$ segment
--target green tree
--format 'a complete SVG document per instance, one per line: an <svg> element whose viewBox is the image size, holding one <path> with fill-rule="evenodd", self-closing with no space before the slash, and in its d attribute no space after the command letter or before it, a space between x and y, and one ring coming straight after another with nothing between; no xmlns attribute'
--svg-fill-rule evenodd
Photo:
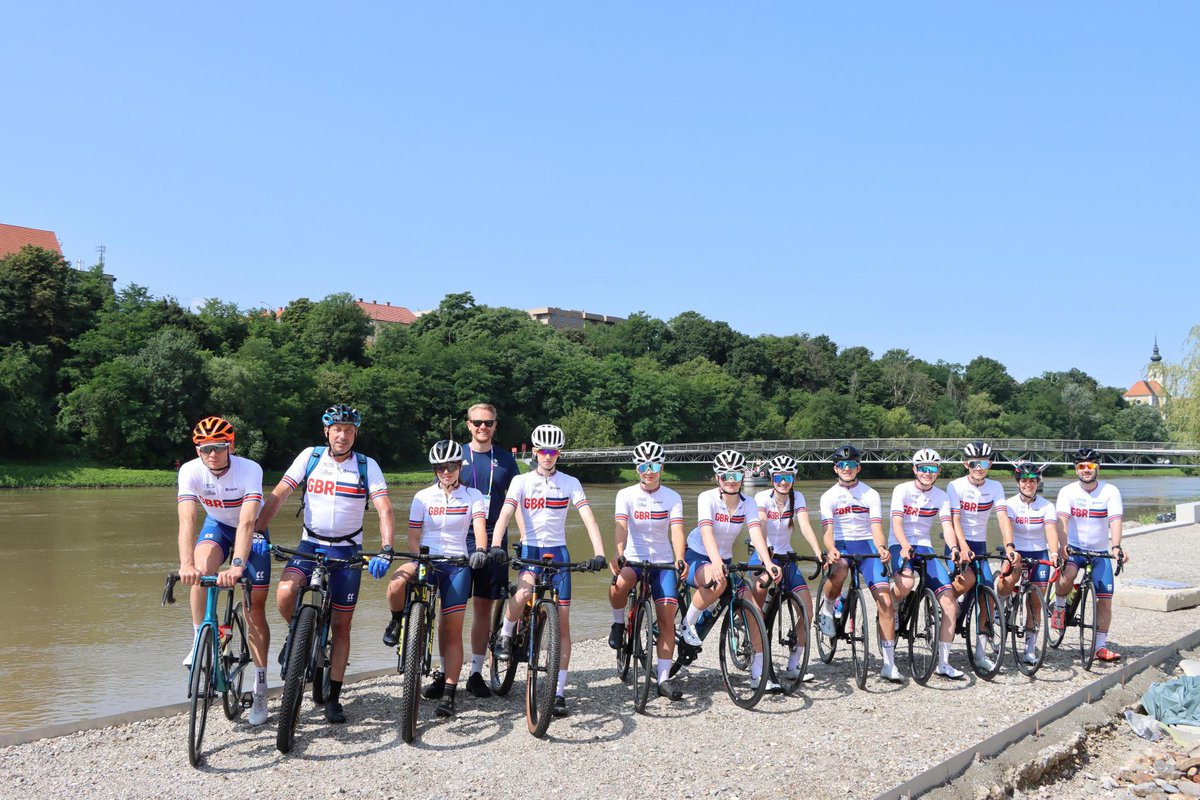
<svg viewBox="0 0 1200 800"><path fill-rule="evenodd" d="M54 415L50 389L52 381L50 346L43 344L14 344L6 347L0 347L0 455L9 456L44 455L53 443Z"/></svg>

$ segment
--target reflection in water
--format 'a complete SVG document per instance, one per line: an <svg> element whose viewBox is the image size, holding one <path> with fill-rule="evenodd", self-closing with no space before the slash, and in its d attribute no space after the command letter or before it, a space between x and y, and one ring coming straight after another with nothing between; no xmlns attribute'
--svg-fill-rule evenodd
<svg viewBox="0 0 1200 800"><path fill-rule="evenodd" d="M192 642L186 599L164 610L159 604L165 574L178 566L174 491L169 489L77 490L21 490L0 492L0 560L5 566L5 580L0 583L0 634L5 645L0 653L0 733L185 701L185 672L179 664ZM395 666L395 654L379 642L387 617L383 584L364 574L361 599L355 617L350 672ZM1116 478L1124 495L1127 519L1164 510L1200 497L1200 478L1138 477ZM607 601L608 573L575 576L572 631L578 638L602 637L611 621ZM615 486L593 486L586 489L610 549ZM295 545L300 529L295 496L277 519L272 538L283 545ZM391 492L400 532L397 549L403 549L406 513L416 487L397 487ZM815 528L819 528L818 500L831 481L801 481L796 486L806 497ZM592 555L582 526L573 512L567 533L573 556L581 560ZM707 485L675 485L684 498L687 526L695 525L695 497ZM267 609L272 628L272 663L285 631L271 598ZM373 511L367 515L367 549L378 547L377 518ZM887 503L896 480L872 481ZM1049 479L1046 493L1051 499L1066 479ZM278 667L269 668L270 685L278 685ZM1016 491L1004 473L998 474L1009 490ZM277 562L272 576L277 579L282 565Z"/></svg>

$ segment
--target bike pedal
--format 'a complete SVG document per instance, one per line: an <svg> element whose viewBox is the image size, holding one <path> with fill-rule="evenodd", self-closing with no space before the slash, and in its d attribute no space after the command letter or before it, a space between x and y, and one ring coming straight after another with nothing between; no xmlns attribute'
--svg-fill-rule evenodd
<svg viewBox="0 0 1200 800"><path fill-rule="evenodd" d="M253 705L253 696L252 692L244 692L241 697L240 702L242 709L250 709Z"/></svg>

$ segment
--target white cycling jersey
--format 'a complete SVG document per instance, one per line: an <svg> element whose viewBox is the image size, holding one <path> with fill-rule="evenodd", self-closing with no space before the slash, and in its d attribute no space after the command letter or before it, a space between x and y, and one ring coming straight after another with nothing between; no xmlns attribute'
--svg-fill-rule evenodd
<svg viewBox="0 0 1200 800"><path fill-rule="evenodd" d="M1032 503L1026 503L1019 492L1007 499L1007 514L1013 525L1013 543L1018 551L1040 551L1048 549L1048 538L1045 526L1047 522L1054 524L1056 517L1055 506L1042 496L1037 495Z"/></svg>
<svg viewBox="0 0 1200 800"><path fill-rule="evenodd" d="M180 466L177 477L177 502L196 502L201 504L207 514L222 523L234 527L238 525L242 507L246 501L256 501L261 504L263 500L262 480L263 470L258 464L248 459L230 454L230 467L221 476L215 476L199 457Z"/></svg>
<svg viewBox="0 0 1200 800"><path fill-rule="evenodd" d="M823 494L820 501L820 509L822 526L832 524L834 528L834 539L838 542L873 540L871 529L873 523L882 524L882 505L879 493L861 481L857 481L852 487L845 487L837 483Z"/></svg>
<svg viewBox="0 0 1200 800"><path fill-rule="evenodd" d="M523 543L540 548L566 546L565 530L568 506L580 509L589 504L581 485L576 478L556 470L548 476L543 476L535 470L515 477L510 485L504 502L517 510L522 515L525 533Z"/></svg>
<svg viewBox="0 0 1200 800"><path fill-rule="evenodd" d="M935 520L940 520L943 540L951 523L950 502L947 493L935 485L927 490L917 485L915 480L896 486L892 494L890 510L891 528L888 546L900 544L896 534L897 527L903 525L903 531L910 545L914 547L921 546L932 548L932 528Z"/></svg>
<svg viewBox="0 0 1200 800"><path fill-rule="evenodd" d="M674 553L670 538L670 527L675 524L682 525L684 517L682 500L679 494L672 489L662 486L652 493L645 492L639 484L621 489L617 494L615 504L615 519L626 524L628 535L624 555L628 561L674 562Z"/></svg>
<svg viewBox="0 0 1200 800"><path fill-rule="evenodd" d="M1063 487L1056 498L1056 511L1060 520L1066 520L1068 545L1081 549L1107 551L1110 546L1109 522L1114 519L1123 520L1123 504L1119 490L1112 484L1099 480L1093 492L1086 492L1077 480Z"/></svg>
<svg viewBox="0 0 1200 800"><path fill-rule="evenodd" d="M761 523L758 517L758 508L754 499L740 494L738 504L732 513L728 509L720 489L714 488L701 493L697 498L699 524L688 536L687 547L700 554L707 555L699 525L707 524L711 525L721 559L731 559L733 544L743 527L761 529Z"/></svg>
<svg viewBox="0 0 1200 800"><path fill-rule="evenodd" d="M807 513L806 500L800 491L794 491L794 508L790 510L786 509L787 501L785 501L785 508L781 509L774 499L774 489L766 489L755 495L755 501L760 510L765 510L767 518L765 532L768 545L775 553L782 554L794 552L791 543L792 528L788 523Z"/></svg>
<svg viewBox="0 0 1200 800"><path fill-rule="evenodd" d="M349 545L362 543L362 525L365 509L365 500L387 495L387 485L381 470L375 460L367 457L367 487L362 487L356 455L352 452L341 462L335 461L326 448L307 479L304 500L304 533L302 540L312 539L322 544ZM309 447L300 453L282 477L283 482L295 490L305 480L305 473L313 448Z"/></svg>
<svg viewBox="0 0 1200 800"><path fill-rule="evenodd" d="M964 536L969 542L986 542L988 519L993 510L1001 514L1005 507L1005 496L1003 486L994 479L986 478L981 486L971 483L969 476L962 476L950 482L947 489L952 515L958 516Z"/></svg>
<svg viewBox="0 0 1200 800"><path fill-rule="evenodd" d="M437 483L416 493L411 503L408 526L411 531L421 531L420 544L429 547L430 555L455 556L466 555L466 542L467 534L475 519L486 519L487 509L483 495L477 490L459 485L448 494Z"/></svg>

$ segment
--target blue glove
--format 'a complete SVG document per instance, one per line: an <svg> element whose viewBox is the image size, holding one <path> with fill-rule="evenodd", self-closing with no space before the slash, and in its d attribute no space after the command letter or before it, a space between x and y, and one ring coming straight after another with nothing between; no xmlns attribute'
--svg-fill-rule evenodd
<svg viewBox="0 0 1200 800"><path fill-rule="evenodd" d="M271 545L268 537L268 533L265 531L260 533L256 531L252 540L251 553L254 555L265 555L269 553Z"/></svg>
<svg viewBox="0 0 1200 800"><path fill-rule="evenodd" d="M380 554L372 557L368 563L368 571L373 579L379 579L384 577L390 567L392 559L392 546L385 546L382 550Z"/></svg>

